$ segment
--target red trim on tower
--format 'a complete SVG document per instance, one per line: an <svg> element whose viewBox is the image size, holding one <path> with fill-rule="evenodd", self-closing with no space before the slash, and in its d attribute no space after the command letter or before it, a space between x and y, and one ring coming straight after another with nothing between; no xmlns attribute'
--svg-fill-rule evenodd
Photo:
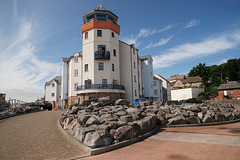
<svg viewBox="0 0 240 160"><path fill-rule="evenodd" d="M85 32L94 28L105 29L110 29L118 34L120 34L120 26L113 23L113 21L109 19L105 21L99 21L96 19L91 19L91 21L90 22L85 24L83 23L81 24L81 28L82 36L83 38L83 32Z"/></svg>

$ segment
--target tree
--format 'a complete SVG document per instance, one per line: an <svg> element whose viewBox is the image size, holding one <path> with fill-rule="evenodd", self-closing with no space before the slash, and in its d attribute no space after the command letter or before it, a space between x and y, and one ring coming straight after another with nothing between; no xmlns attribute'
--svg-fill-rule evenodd
<svg viewBox="0 0 240 160"><path fill-rule="evenodd" d="M208 76L209 70L205 63L201 64L203 63L199 63L196 67L193 67L192 71L191 69L188 75L190 77L198 76L202 78L205 85L206 83L207 82L209 78Z"/></svg>

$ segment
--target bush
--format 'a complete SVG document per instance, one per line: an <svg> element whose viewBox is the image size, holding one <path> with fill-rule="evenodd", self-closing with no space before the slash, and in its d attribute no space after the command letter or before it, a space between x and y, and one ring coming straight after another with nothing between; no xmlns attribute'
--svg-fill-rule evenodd
<svg viewBox="0 0 240 160"><path fill-rule="evenodd" d="M78 106L80 104L76 103L71 105L70 104L70 108L74 106Z"/></svg>

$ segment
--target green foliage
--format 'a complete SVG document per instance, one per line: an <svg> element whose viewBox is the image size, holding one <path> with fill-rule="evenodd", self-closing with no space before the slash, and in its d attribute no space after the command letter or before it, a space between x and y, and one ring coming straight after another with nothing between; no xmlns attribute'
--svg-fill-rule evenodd
<svg viewBox="0 0 240 160"><path fill-rule="evenodd" d="M37 99L35 102L42 101L39 99Z"/></svg>
<svg viewBox="0 0 240 160"><path fill-rule="evenodd" d="M213 93L215 98L218 94L217 88L220 84L225 83L228 81L240 81L240 58L238 59L231 59L226 62L226 63L219 65L206 66L205 62L204 64L200 63L195 67L193 67L190 71L188 75L190 77L196 76L200 76L203 80L205 87L205 95L201 94L198 96L204 100L207 98L211 100L212 96Z"/></svg>
<svg viewBox="0 0 240 160"><path fill-rule="evenodd" d="M70 108L74 106L81 107L83 105L81 104L76 103L71 105L70 104Z"/></svg>

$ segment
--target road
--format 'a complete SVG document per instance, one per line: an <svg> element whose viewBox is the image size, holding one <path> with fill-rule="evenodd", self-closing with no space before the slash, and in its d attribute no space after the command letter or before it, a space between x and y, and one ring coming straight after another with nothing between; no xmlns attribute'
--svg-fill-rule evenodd
<svg viewBox="0 0 240 160"><path fill-rule="evenodd" d="M59 159L65 159L73 157L78 157L86 154L81 150L66 139L60 131L57 126L57 120L63 111L56 111L45 111L27 114L14 117L6 119L0 121L0 159L8 160L15 159L33 160L42 159L52 159L50 160Z"/></svg>

